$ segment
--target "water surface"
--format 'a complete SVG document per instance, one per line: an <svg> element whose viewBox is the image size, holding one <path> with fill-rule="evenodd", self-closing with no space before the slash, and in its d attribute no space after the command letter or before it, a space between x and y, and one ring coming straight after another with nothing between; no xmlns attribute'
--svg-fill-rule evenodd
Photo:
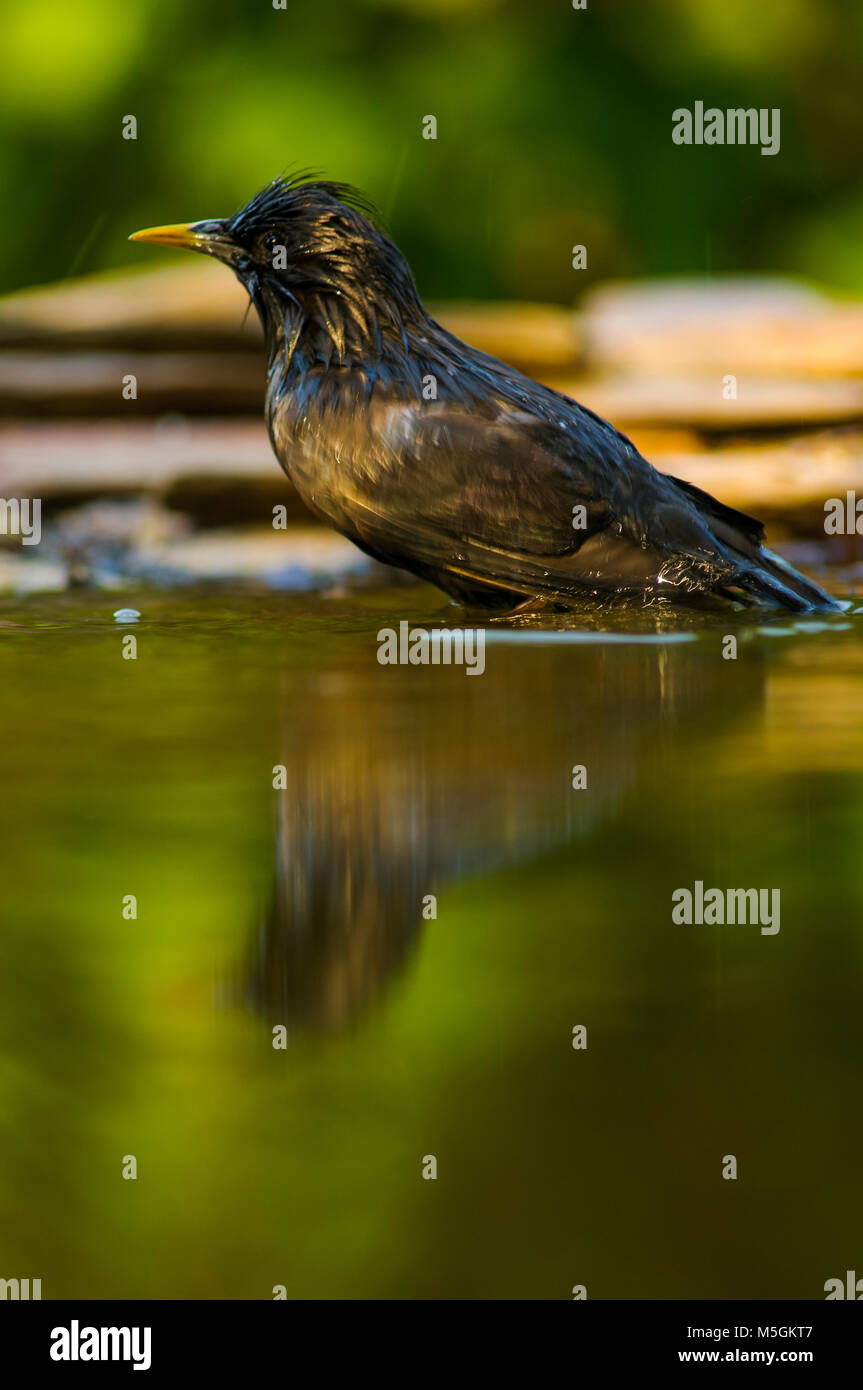
<svg viewBox="0 0 863 1390"><path fill-rule="evenodd" d="M433 590L403 588L342 597L129 591L0 602L2 924L0 994L0 1276L42 1277L44 1297L269 1298L278 1284L292 1297L566 1298L582 1283L591 1297L812 1298L862 1260L860 1029L863 799L863 629L854 613L816 622L746 616L579 615L553 626L490 629L485 671L378 665L376 632L403 619L429 626L454 620ZM781 930L673 924L671 892L695 884L781 890ZM133 628L113 621L118 606L141 610ZM721 1179L727 1154L738 1158L738 1181ZM137 1181L122 1180L124 1156L137 1157ZM138 638L137 660L121 656L127 633ZM587 789L572 789L573 766L587 768ZM422 1179L425 1156L437 1157L437 1181ZM587 1050L570 1045L577 1024L587 1026ZM727 634L738 637L737 660L722 657ZM276 1025L288 1030L285 1050L272 1048ZM137 897L137 919L122 916L128 894Z"/></svg>

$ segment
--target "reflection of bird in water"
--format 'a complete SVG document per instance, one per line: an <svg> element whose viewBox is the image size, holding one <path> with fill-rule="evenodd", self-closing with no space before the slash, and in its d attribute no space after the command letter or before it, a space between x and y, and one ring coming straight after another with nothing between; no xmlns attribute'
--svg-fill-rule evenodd
<svg viewBox="0 0 863 1390"><path fill-rule="evenodd" d="M273 449L308 507L372 556L430 580L460 601L509 609L527 602L569 606L588 597L634 596L648 603L708 594L799 610L836 607L824 592L762 546L763 526L691 485L655 471L627 438L588 409L456 339L427 315L401 251L372 223L362 197L340 184L280 179L230 219L147 229L132 238L193 248L228 263L249 292L263 323L268 358L267 411Z"/></svg>
<svg viewBox="0 0 863 1390"><path fill-rule="evenodd" d="M706 727L712 733L758 701L763 684L758 660L741 663L731 686L712 642L619 646L586 645L510 646L504 633L488 650L487 674L471 680L458 670L410 668L341 671L322 682L320 675L291 699L281 760L288 766L288 790L276 793L275 880L270 906L242 968L243 991L253 1009L292 1032L338 1029L369 1008L399 970L425 930L435 932L435 922L422 920L422 899L465 877L528 860L610 818L636 783L658 779L658 798L650 813L673 803L674 772ZM573 791L570 771L575 764L587 765L588 790Z"/></svg>
<svg viewBox="0 0 863 1390"><path fill-rule="evenodd" d="M376 800L374 782L363 776L359 784L329 788L302 781L298 790L279 794L276 805L274 886L268 914L257 936L245 990L253 1005L292 1032L344 1024L375 998L389 977L398 970L414 940L419 923L418 859L391 851L387 826L380 821L391 809L385 800ZM363 805L345 806L344 792L360 796Z"/></svg>

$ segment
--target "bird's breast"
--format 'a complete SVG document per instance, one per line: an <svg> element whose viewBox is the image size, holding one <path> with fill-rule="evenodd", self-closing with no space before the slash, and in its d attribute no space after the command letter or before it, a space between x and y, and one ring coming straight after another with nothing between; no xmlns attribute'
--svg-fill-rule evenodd
<svg viewBox="0 0 863 1390"><path fill-rule="evenodd" d="M360 431L357 420L349 414L328 412L325 418L316 410L300 411L290 399L284 398L269 409L269 427L272 444L278 459L306 506L314 513L352 539L357 535L352 502L362 481L356 462L358 453L357 438Z"/></svg>

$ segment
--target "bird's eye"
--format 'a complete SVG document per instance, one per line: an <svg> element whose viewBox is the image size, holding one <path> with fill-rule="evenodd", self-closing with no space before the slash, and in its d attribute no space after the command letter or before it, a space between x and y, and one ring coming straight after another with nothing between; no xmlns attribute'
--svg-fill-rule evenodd
<svg viewBox="0 0 863 1390"><path fill-rule="evenodd" d="M266 236L263 243L265 252L270 256L274 255L277 249L281 244L279 238L276 234L272 233Z"/></svg>

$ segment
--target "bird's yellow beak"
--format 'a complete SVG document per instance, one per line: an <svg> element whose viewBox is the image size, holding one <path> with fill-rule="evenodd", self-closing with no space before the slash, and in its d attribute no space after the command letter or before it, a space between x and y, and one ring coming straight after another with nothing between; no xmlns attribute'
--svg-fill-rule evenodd
<svg viewBox="0 0 863 1390"><path fill-rule="evenodd" d="M199 249L201 243L204 239L196 229L197 224L169 224L144 229L133 233L128 239L132 241L140 241L190 249Z"/></svg>

